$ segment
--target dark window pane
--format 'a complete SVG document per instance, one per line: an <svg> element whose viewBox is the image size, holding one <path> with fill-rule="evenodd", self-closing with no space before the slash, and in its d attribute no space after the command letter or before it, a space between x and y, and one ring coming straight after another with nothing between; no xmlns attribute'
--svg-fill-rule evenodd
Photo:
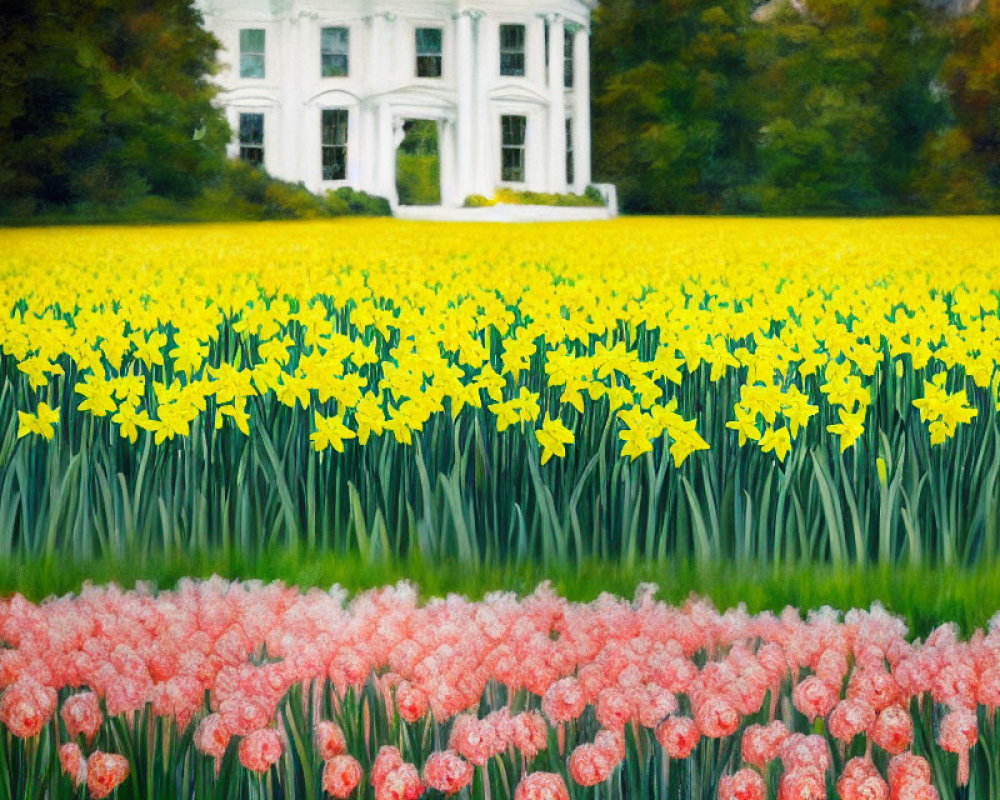
<svg viewBox="0 0 1000 800"><path fill-rule="evenodd" d="M416 31L416 53L419 55L441 55L442 51L442 30L439 28L418 28Z"/></svg>
<svg viewBox="0 0 1000 800"><path fill-rule="evenodd" d="M346 77L348 74L348 55L326 53L322 53L322 77Z"/></svg>
<svg viewBox="0 0 1000 800"><path fill-rule="evenodd" d="M567 30L564 34L564 88L572 88L574 83L573 63L573 34Z"/></svg>
<svg viewBox="0 0 1000 800"><path fill-rule="evenodd" d="M349 45L349 29L345 27L331 27L329 28L323 28L321 32L321 48L323 52L347 53Z"/></svg>
<svg viewBox="0 0 1000 800"><path fill-rule="evenodd" d="M322 166L323 176L323 180L343 180L346 176L346 147L324 147L322 155L323 162Z"/></svg>
<svg viewBox="0 0 1000 800"><path fill-rule="evenodd" d="M346 77L349 72L349 29L345 27L331 27L321 29L321 77Z"/></svg>
<svg viewBox="0 0 1000 800"><path fill-rule="evenodd" d="M573 141L572 128L572 120L567 118L565 127L566 135L566 179L568 184L573 184L575 179L574 168Z"/></svg>
<svg viewBox="0 0 1000 800"><path fill-rule="evenodd" d="M241 52L263 53L265 49L265 33L264 29L240 29L240 48Z"/></svg>
<svg viewBox="0 0 1000 800"><path fill-rule="evenodd" d="M504 145L519 146L523 146L525 138L526 118L522 116L510 116L506 115L502 117L502 133Z"/></svg>
<svg viewBox="0 0 1000 800"><path fill-rule="evenodd" d="M263 78L265 74L265 31L261 29L240 29L240 78Z"/></svg>
<svg viewBox="0 0 1000 800"><path fill-rule="evenodd" d="M321 117L322 160L322 174L323 180L342 180L346 178L346 165L348 133L348 109L323 109Z"/></svg>
<svg viewBox="0 0 1000 800"><path fill-rule="evenodd" d="M263 145L263 114L257 113L244 113L239 115L239 135L241 145Z"/></svg>
<svg viewBox="0 0 1000 800"><path fill-rule="evenodd" d="M263 166L263 147L240 147L240 159L254 166Z"/></svg>
<svg viewBox="0 0 1000 800"><path fill-rule="evenodd" d="M525 72L525 25L500 25L500 74L507 76L523 76Z"/></svg>
<svg viewBox="0 0 1000 800"><path fill-rule="evenodd" d="M322 111L322 145L343 145L347 143L347 133L348 111L344 109L327 109Z"/></svg>
<svg viewBox="0 0 1000 800"><path fill-rule="evenodd" d="M524 50L525 36L525 25L518 25L505 24L500 26L501 50Z"/></svg>
<svg viewBox="0 0 1000 800"><path fill-rule="evenodd" d="M417 77L423 77L436 78L441 77L442 71L442 60L441 56L417 56Z"/></svg>
<svg viewBox="0 0 1000 800"><path fill-rule="evenodd" d="M509 182L524 182L524 154L523 149L517 148L505 148L503 153L502 174L502 180Z"/></svg>
<svg viewBox="0 0 1000 800"><path fill-rule="evenodd" d="M525 178L524 155L524 148L526 129L526 120L525 116L509 115L503 115L501 119L502 132L501 177L503 181L514 182L523 182Z"/></svg>

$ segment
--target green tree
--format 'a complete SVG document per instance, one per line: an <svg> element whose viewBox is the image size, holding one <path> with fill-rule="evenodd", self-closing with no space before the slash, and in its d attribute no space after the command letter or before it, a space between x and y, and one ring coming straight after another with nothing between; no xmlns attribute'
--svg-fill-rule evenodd
<svg viewBox="0 0 1000 800"><path fill-rule="evenodd" d="M947 102L932 91L932 81L940 65L944 43L934 14L921 0L812 0L804 7L789 4L754 29L749 45L755 95L760 98L757 148L759 171L750 192L765 213L870 213L914 205L907 192L926 137L947 119Z"/></svg>
<svg viewBox="0 0 1000 800"><path fill-rule="evenodd" d="M950 24L951 45L941 71L941 81L946 88L955 125L927 143L920 187L942 210L977 211L996 209L1000 199L1000 0L987 0L970 13L956 17Z"/></svg>
<svg viewBox="0 0 1000 800"><path fill-rule="evenodd" d="M594 56L593 127L596 178L617 183L623 208L632 211L736 211L740 203L736 190L753 170L753 144L746 78L746 30L750 23L747 0L606 0L595 12L593 43Z"/></svg>
<svg viewBox="0 0 1000 800"><path fill-rule="evenodd" d="M62 207L83 204L121 206L147 194L176 199L192 197L221 172L230 131L222 114L210 104L215 91L208 78L214 70L218 42L200 26L202 20L191 0L25 0L0 6L0 210Z"/></svg>

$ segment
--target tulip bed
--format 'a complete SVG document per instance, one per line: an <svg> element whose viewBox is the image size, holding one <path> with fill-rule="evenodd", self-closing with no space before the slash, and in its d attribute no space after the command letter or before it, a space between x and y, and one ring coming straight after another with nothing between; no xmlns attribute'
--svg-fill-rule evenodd
<svg viewBox="0 0 1000 800"><path fill-rule="evenodd" d="M985 218L888 220L618 220L602 224L517 227L425 225L388 220L0 233L0 799L131 798L461 800L992 800L1000 795L1000 614L1000 427L1000 225ZM403 576L436 587L423 602Z"/></svg>
<svg viewBox="0 0 1000 800"><path fill-rule="evenodd" d="M905 624L879 607L840 615L827 607L804 617L795 609L751 615L740 609L722 613L694 598L679 608L655 600L656 586L642 585L631 602L606 594L589 603L569 603L544 584L525 598L498 592L476 603L455 595L421 603L413 586L403 583L349 597L341 589L303 591L280 584L243 584L214 579L160 592L95 588L35 605L17 596L0 604L0 634L9 645L0 655L0 721L8 731L0 741L9 768L0 779L0 797L24 797L46 781L46 797L72 797L86 784L92 798L104 798L117 786L125 797L371 797L384 800L468 794L517 798L678 797L765 798L770 785L781 800L823 797L834 790L842 800L998 796L1000 742L1000 615L965 642L950 624L935 629L923 642L909 641Z"/></svg>

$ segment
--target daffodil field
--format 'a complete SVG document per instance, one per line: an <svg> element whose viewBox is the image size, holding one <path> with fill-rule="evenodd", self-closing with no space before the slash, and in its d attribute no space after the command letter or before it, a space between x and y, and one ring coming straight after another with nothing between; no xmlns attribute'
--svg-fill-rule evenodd
<svg viewBox="0 0 1000 800"><path fill-rule="evenodd" d="M0 231L0 566L155 562L195 554L254 566L291 551L306 559L432 565L447 569L575 569L598 563L633 572L684 563L704 567L969 570L995 567L1000 550L1000 223L989 218L853 220L621 219L602 223L507 226L406 223L393 220ZM914 642L900 621L882 610L771 615L657 603L645 588L631 604L608 596L576 606L545 587L521 601L510 595L419 602L405 586L355 598L276 585L185 582L176 592L107 587L40 604L0 593L0 797L332 797L593 800L606 797L764 800L990 798L1000 795L998 622L964 640L946 624Z"/></svg>

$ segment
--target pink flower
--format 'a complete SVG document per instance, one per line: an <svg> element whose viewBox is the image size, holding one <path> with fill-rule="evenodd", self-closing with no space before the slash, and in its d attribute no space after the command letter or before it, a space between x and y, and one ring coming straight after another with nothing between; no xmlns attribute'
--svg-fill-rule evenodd
<svg viewBox="0 0 1000 800"><path fill-rule="evenodd" d="M424 787L420 780L419 774L415 766L409 763L404 763L385 774L384 778L376 787L375 796L376 800L416 800L424 791Z"/></svg>
<svg viewBox="0 0 1000 800"><path fill-rule="evenodd" d="M948 712L942 720L939 733L938 742L944 750L958 754L958 771L957 782L959 786L967 785L969 778L969 752L975 745L978 739L978 726L976 712L963 708L957 708Z"/></svg>
<svg viewBox="0 0 1000 800"><path fill-rule="evenodd" d="M507 745L505 732L496 726L496 721L489 718L478 720L470 714L462 714L455 718L449 737L448 746L469 761L478 766L482 766Z"/></svg>
<svg viewBox="0 0 1000 800"><path fill-rule="evenodd" d="M669 715L678 710L678 702L674 694L668 690L652 684L639 696L638 718L641 725L648 728L654 728Z"/></svg>
<svg viewBox="0 0 1000 800"><path fill-rule="evenodd" d="M789 735L782 744L779 750L779 755L786 770L794 770L800 768L812 768L824 773L831 767L831 756L825 739L819 735L806 735L798 733Z"/></svg>
<svg viewBox="0 0 1000 800"><path fill-rule="evenodd" d="M851 698L860 697L868 701L877 712L899 701L899 686L893 676L880 667L863 667L854 670L848 683L847 696Z"/></svg>
<svg viewBox="0 0 1000 800"><path fill-rule="evenodd" d="M129 763L122 755L94 751L87 761L87 786L91 797L95 800L100 800L106 797L129 776Z"/></svg>
<svg viewBox="0 0 1000 800"><path fill-rule="evenodd" d="M891 794L896 797L900 785L911 782L930 783L931 777L930 765L925 758L909 753L904 753L891 758L888 768L888 775Z"/></svg>
<svg viewBox="0 0 1000 800"><path fill-rule="evenodd" d="M346 752L346 739L340 727L331 721L322 720L315 725L314 735L318 751L324 761L331 759Z"/></svg>
<svg viewBox="0 0 1000 800"><path fill-rule="evenodd" d="M595 711L598 722L605 728L621 730L635 713L634 705L624 691L610 686L599 693Z"/></svg>
<svg viewBox="0 0 1000 800"><path fill-rule="evenodd" d="M555 773L536 772L525 775L517 786L515 791L514 800L569 800L569 793L563 778Z"/></svg>
<svg viewBox="0 0 1000 800"><path fill-rule="evenodd" d="M335 755L325 761L322 779L324 791L328 793L339 800L349 797L360 782L362 775L362 769L360 763L354 758L348 755Z"/></svg>
<svg viewBox="0 0 1000 800"><path fill-rule="evenodd" d="M423 775L424 781L427 785L448 795L456 793L472 782L475 768L468 762L463 759L453 750L447 750L434 753L425 762Z"/></svg>
<svg viewBox="0 0 1000 800"><path fill-rule="evenodd" d="M678 759L685 759L692 753L701 736L701 732L692 718L680 716L673 716L668 718L656 728L655 735L657 740L671 758Z"/></svg>
<svg viewBox="0 0 1000 800"><path fill-rule="evenodd" d="M511 736L514 746L520 751L524 761L530 761L542 750L546 748L548 743L548 728L544 719L538 712L526 711L511 718Z"/></svg>
<svg viewBox="0 0 1000 800"><path fill-rule="evenodd" d="M821 770L805 766L798 766L784 773L780 778L778 800L826 800L826 783Z"/></svg>
<svg viewBox="0 0 1000 800"><path fill-rule="evenodd" d="M240 742L238 752L240 762L245 768L258 773L264 773L280 758L282 751L282 743L276 731L269 728L264 728L251 733Z"/></svg>
<svg viewBox="0 0 1000 800"><path fill-rule="evenodd" d="M576 678L568 677L557 681L550 685L542 698L542 710L551 723L555 725L577 719L583 712L586 707L586 698Z"/></svg>
<svg viewBox="0 0 1000 800"><path fill-rule="evenodd" d="M584 744L577 747L570 756L569 763L569 772L572 779L578 784L584 786L593 786L606 780L612 773L616 764L609 753L594 744Z"/></svg>
<svg viewBox="0 0 1000 800"><path fill-rule="evenodd" d="M730 702L721 696L717 695L712 695L696 706L694 710L694 719L704 735L710 738L723 738L731 735L738 730L741 720L740 714Z"/></svg>
<svg viewBox="0 0 1000 800"><path fill-rule="evenodd" d="M874 710L866 700L858 698L848 698L838 703L829 716L828 726L831 735L848 745L856 735L866 731L876 723L876 715Z"/></svg>
<svg viewBox="0 0 1000 800"><path fill-rule="evenodd" d="M58 701L56 690L37 682L34 678L26 677L17 681L7 688L0 697L0 722L7 726L14 735L20 738L30 738L38 734L53 715Z"/></svg>
<svg viewBox="0 0 1000 800"><path fill-rule="evenodd" d="M70 737L74 737L82 733L88 745L90 744L103 723L103 715L101 711L98 698L95 693L87 691L73 695L66 699L62 705L61 716Z"/></svg>
<svg viewBox="0 0 1000 800"><path fill-rule="evenodd" d="M626 751L624 732L607 729L600 729L595 737L594 745L607 753L616 765L625 759Z"/></svg>
<svg viewBox="0 0 1000 800"><path fill-rule="evenodd" d="M828 683L817 676L809 676L794 687L792 696L793 704L797 710L806 716L811 724L818 717L825 717L830 713L839 700L839 692Z"/></svg>
<svg viewBox="0 0 1000 800"><path fill-rule="evenodd" d="M74 742L69 742L60 746L58 753L62 771L69 776L77 788L86 782L87 768L87 763L83 756L79 745Z"/></svg>
<svg viewBox="0 0 1000 800"><path fill-rule="evenodd" d="M766 796L766 787L763 777L753 769L744 768L729 776L723 776L719 782L718 793L718 800L763 800Z"/></svg>
<svg viewBox="0 0 1000 800"><path fill-rule="evenodd" d="M400 682L396 689L395 700L401 718L410 723L414 723L428 711L429 702L426 693L405 680Z"/></svg>
<svg viewBox="0 0 1000 800"><path fill-rule="evenodd" d="M392 771L402 766L404 762L398 749L392 746L384 745L379 750L372 766L371 775L371 784L377 788L384 781L387 774Z"/></svg>
<svg viewBox="0 0 1000 800"><path fill-rule="evenodd" d="M838 780L836 786L838 795L841 800L888 800L889 792L888 785L882 778L874 764L867 758L857 757L850 760L845 766L841 776Z"/></svg>
<svg viewBox="0 0 1000 800"><path fill-rule="evenodd" d="M220 714L210 714L202 719L195 731L193 739L196 749L205 754L220 760L225 753L232 735L223 722Z"/></svg>
<svg viewBox="0 0 1000 800"><path fill-rule="evenodd" d="M892 755L898 755L908 748L913 738L913 722L908 712L899 705L891 705L881 711L870 731L871 740L888 753Z"/></svg>
<svg viewBox="0 0 1000 800"><path fill-rule="evenodd" d="M779 719L766 726L757 724L749 726L743 733L741 748L742 759L746 762L761 769L777 757L781 745L789 734L786 726Z"/></svg>

